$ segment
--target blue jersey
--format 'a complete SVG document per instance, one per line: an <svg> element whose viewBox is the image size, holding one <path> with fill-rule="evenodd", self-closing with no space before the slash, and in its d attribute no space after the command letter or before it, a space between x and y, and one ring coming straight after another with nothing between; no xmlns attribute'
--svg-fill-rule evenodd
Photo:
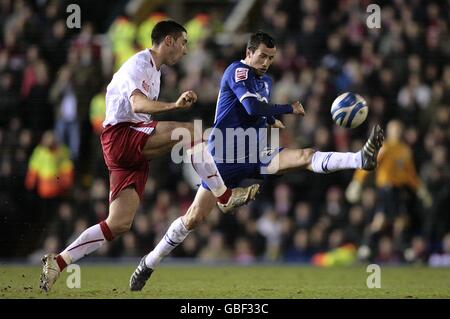
<svg viewBox="0 0 450 319"><path fill-rule="evenodd" d="M268 149L267 132L267 126L274 123L276 115L292 113L292 105L278 105L269 103L272 81L268 75L258 76L250 66L241 61L232 63L225 71L221 81L214 124L208 142L209 151L213 156L219 171L227 187L233 188L241 184L243 180L261 177L265 173L261 170L268 165L273 157L281 150L280 148ZM202 186L208 190L207 184L203 181Z"/></svg>
<svg viewBox="0 0 450 319"><path fill-rule="evenodd" d="M217 102L215 118L213 128L209 140L210 150L216 161L226 161L228 162L241 160L248 157L254 144L264 140L265 142L266 137L265 130L259 129L267 127L268 121L267 116L249 114L242 103L244 99L251 98L255 98L261 102L268 103L272 86L272 81L270 77L266 75L260 77L256 75L252 68L241 61L236 61L229 66L225 71L221 81L219 94ZM253 127L256 137L256 141L254 135L246 138L244 134L239 134L235 135L227 134L227 129L240 129L246 130ZM222 149L218 149L221 145L215 143L216 139L217 130L220 130L224 143ZM243 153L237 150L237 146L242 146Z"/></svg>

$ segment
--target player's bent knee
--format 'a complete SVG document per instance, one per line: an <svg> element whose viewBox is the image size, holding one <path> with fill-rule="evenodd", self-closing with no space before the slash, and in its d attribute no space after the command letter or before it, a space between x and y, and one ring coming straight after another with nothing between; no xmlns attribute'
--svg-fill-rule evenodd
<svg viewBox="0 0 450 319"><path fill-rule="evenodd" d="M310 148L305 148L307 149L303 149L299 150L298 159L297 159L299 163L300 166L305 166L311 163L312 157L315 152L315 150Z"/></svg>
<svg viewBox="0 0 450 319"><path fill-rule="evenodd" d="M187 122L171 122L171 128L172 134L173 136L174 132L178 132L175 135L185 136L187 134L190 139L192 140L194 135L194 127L193 123Z"/></svg>
<svg viewBox="0 0 450 319"><path fill-rule="evenodd" d="M194 127L193 123L189 122L186 122L182 123L182 126L187 129L191 132L193 133L194 131Z"/></svg>
<svg viewBox="0 0 450 319"><path fill-rule="evenodd" d="M183 128L188 130L191 136L194 136L194 127L193 123L187 122L183 123L181 123L181 124Z"/></svg>
<svg viewBox="0 0 450 319"><path fill-rule="evenodd" d="M127 232L131 229L132 223L132 221L123 221L117 222L109 220L107 222L112 233L114 237L115 237L122 234Z"/></svg>
<svg viewBox="0 0 450 319"><path fill-rule="evenodd" d="M192 123L188 122L186 123L182 123L183 127L189 131L191 139L191 142L200 142L203 140L203 136L202 127L197 127Z"/></svg>

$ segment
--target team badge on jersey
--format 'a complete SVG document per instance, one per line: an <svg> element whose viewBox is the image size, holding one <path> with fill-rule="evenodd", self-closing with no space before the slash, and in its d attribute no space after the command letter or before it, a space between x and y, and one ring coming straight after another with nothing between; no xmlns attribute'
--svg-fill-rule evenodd
<svg viewBox="0 0 450 319"><path fill-rule="evenodd" d="M144 80L142 82L142 86L145 91L148 92L149 92L150 88L149 84Z"/></svg>
<svg viewBox="0 0 450 319"><path fill-rule="evenodd" d="M247 68L237 68L235 71L235 82L237 82L245 80L248 78L248 73L249 69Z"/></svg>

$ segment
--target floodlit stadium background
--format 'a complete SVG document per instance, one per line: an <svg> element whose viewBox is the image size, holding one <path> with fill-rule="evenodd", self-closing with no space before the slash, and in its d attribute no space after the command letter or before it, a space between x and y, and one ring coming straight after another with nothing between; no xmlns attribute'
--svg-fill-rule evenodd
<svg viewBox="0 0 450 319"><path fill-rule="evenodd" d="M249 263L260 261L282 261L323 265L352 264L360 260L379 263L418 263L433 266L450 266L449 164L448 160L450 88L450 1L377 1L381 9L381 28L370 29L366 26L368 1L209 1L205 0L151 1L24 1L2 0L0 7L0 259L25 259L36 264L45 252L60 252L85 229L108 215L108 178L102 155L98 136L104 110L104 91L114 72L133 53L150 46L151 26L164 17L174 18L188 29L189 53L176 68L163 68L160 100L173 101L183 90L194 89L199 95L198 103L188 111L170 113L155 118L162 120L203 120L205 129L212 124L220 78L228 63L244 57L246 36L260 28L276 37L278 54L269 72L274 78L273 103L290 103L299 98L308 113L303 119L290 114L282 118L287 127L281 134L281 143L287 147L312 147L322 150L357 151L375 122L385 125L395 117L405 124L404 140L413 153L417 174L432 195L433 205L427 209L412 190L400 191L398 213L381 222L378 205L383 199L371 176L366 181L360 202L352 205L346 200L345 191L353 176L353 171L319 175L304 171L289 174L274 180L265 186L257 201L231 215L223 215L216 211L173 252L173 257L210 261ZM195 193L197 180L188 166L171 163L169 155L152 162L144 199L131 232L105 246L93 256L122 258L142 256L154 247L173 220L187 210ZM28 168L31 155L46 130L52 130L67 148L61 153L65 190L56 193L44 187L39 191L26 189L33 183ZM351 130L339 128L332 123L329 109L334 98L345 90L359 93L367 99L370 108L368 120L361 127ZM81 7L81 29L66 28L67 7L72 2ZM34 165L40 169L53 169L44 158Z"/></svg>

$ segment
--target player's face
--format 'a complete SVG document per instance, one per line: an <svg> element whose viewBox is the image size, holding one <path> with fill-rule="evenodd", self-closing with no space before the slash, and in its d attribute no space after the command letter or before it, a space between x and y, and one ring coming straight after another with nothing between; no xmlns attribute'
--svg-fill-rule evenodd
<svg viewBox="0 0 450 319"><path fill-rule="evenodd" d="M258 48L253 52L251 50L247 50L247 58L246 60L247 64L254 68L257 74L261 76L265 74L272 63L274 59L276 52L276 48L269 48L264 44L260 44Z"/></svg>
<svg viewBox="0 0 450 319"><path fill-rule="evenodd" d="M171 53L168 60L168 65L172 65L178 62L183 56L187 54L187 34L184 32L182 32L181 37L180 35L177 39L173 38L172 44L171 47Z"/></svg>

